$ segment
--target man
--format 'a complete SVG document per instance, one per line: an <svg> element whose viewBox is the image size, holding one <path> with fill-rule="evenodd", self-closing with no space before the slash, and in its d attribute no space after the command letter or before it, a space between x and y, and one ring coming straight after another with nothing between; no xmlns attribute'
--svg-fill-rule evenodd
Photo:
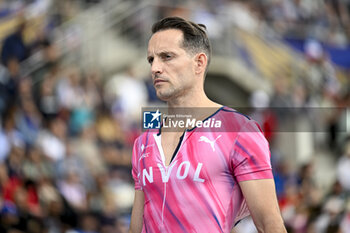
<svg viewBox="0 0 350 233"><path fill-rule="evenodd" d="M286 232L282 220L276 198L275 189L271 168L268 144L255 122L231 109L220 105L208 99L204 92L204 80L211 54L210 44L204 26L176 17L169 17L154 24L152 30L153 34L148 45L148 61L151 66L152 77L158 98L166 102L170 112L178 108L206 108L215 109L210 114L201 116L204 122L213 118L220 120L223 128L227 127L231 130L212 130L203 131L196 127L180 131L176 130L170 131L160 130L156 132L148 131L137 138L134 145L132 163L133 167L132 171L136 189L130 227L130 232L199 232L230 232L234 225L250 213L259 232L279 233Z"/></svg>
<svg viewBox="0 0 350 233"><path fill-rule="evenodd" d="M7 67L8 67L8 63L10 59L14 59L18 62L20 62L28 58L30 54L30 50L28 46L24 44L24 32L26 25L24 21L19 23L18 27L14 33L7 36L4 40L1 52L1 62Z"/></svg>

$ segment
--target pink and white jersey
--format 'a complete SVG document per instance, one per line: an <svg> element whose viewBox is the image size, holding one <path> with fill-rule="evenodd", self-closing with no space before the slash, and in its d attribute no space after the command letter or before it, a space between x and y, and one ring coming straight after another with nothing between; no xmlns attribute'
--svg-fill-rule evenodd
<svg viewBox="0 0 350 233"><path fill-rule="evenodd" d="M161 144L161 133L147 131L136 139L133 150L132 167L132 173L135 183L135 190L143 190L145 197L143 223L143 232L172 232L176 233L185 232L197 233L210 232L230 232L235 223L249 214L245 201L238 183L242 181L258 179L269 179L273 178L270 161L270 153L268 143L256 122L237 112L227 107L223 107L211 116L222 122L222 127L226 127L230 130L203 131L198 128L186 130L180 142L175 155L169 166L165 166L165 159Z"/></svg>

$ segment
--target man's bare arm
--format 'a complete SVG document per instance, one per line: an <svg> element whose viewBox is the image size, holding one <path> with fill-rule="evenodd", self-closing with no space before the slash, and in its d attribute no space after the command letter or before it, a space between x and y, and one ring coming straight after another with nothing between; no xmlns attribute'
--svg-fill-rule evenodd
<svg viewBox="0 0 350 233"><path fill-rule="evenodd" d="M279 208L275 191L275 185L273 179L262 179L260 180L255 180L243 181L239 183L243 194L245 198L252 217L255 225L259 233L285 233L287 232L285 228L281 214Z"/></svg>
<svg viewBox="0 0 350 233"><path fill-rule="evenodd" d="M129 231L129 233L141 233L143 225L143 220L144 200L144 195L143 191L139 190L136 190L135 193L134 202L131 217L131 221Z"/></svg>

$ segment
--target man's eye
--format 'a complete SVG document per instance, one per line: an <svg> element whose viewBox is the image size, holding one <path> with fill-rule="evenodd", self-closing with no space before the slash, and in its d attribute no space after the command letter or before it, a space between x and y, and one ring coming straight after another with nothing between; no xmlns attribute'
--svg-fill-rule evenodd
<svg viewBox="0 0 350 233"><path fill-rule="evenodd" d="M172 57L172 55L168 54L162 54L161 59L162 57L162 60L166 61L171 59Z"/></svg>
<svg viewBox="0 0 350 233"><path fill-rule="evenodd" d="M163 56L163 60L169 60L173 57L171 55L167 54Z"/></svg>
<svg viewBox="0 0 350 233"><path fill-rule="evenodd" d="M149 58L148 61L149 64L152 64L153 62L153 58Z"/></svg>

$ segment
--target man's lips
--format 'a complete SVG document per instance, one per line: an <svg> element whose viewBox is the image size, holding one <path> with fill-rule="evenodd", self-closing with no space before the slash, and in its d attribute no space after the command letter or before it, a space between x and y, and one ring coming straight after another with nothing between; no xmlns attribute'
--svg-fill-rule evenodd
<svg viewBox="0 0 350 233"><path fill-rule="evenodd" d="M155 79L153 82L154 86L161 83L166 82L165 80L161 79Z"/></svg>

